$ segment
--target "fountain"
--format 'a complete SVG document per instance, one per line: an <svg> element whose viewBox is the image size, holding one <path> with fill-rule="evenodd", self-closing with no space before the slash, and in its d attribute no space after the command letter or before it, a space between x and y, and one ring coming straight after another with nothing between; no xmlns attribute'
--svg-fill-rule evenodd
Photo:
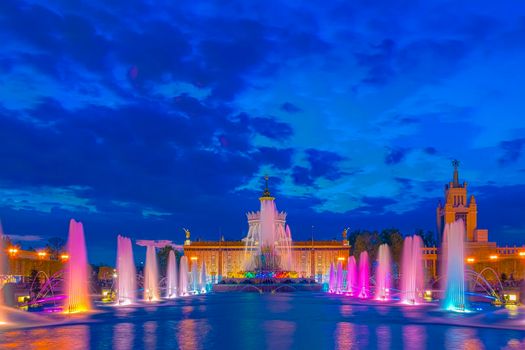
<svg viewBox="0 0 525 350"><path fill-rule="evenodd" d="M155 246L154 244L147 245L146 258L146 264L144 274L144 300L149 301L159 301L159 290L158 267Z"/></svg>
<svg viewBox="0 0 525 350"><path fill-rule="evenodd" d="M291 249L292 241L290 229L285 223L286 219L286 213L282 212L278 212L274 200L269 191L268 186L268 178L266 175L266 186L260 201L260 211L247 213L249 228L248 236L244 239L245 246L244 271L257 271L265 273L270 273L278 271L292 271L292 256Z"/></svg>
<svg viewBox="0 0 525 350"><path fill-rule="evenodd" d="M201 289L201 293L205 293L207 292L208 280L206 265L204 261L203 262L201 268L200 283Z"/></svg>
<svg viewBox="0 0 525 350"><path fill-rule="evenodd" d="M88 271L87 257L83 225L71 218L69 229L69 235L67 244L67 248L69 259L65 270L65 293L67 297L64 309L65 313L76 313L90 310L91 303L88 291L89 276Z"/></svg>
<svg viewBox="0 0 525 350"><path fill-rule="evenodd" d="M346 290L349 295L353 296L355 292L356 294L358 281L356 261L354 256L350 256L348 259L347 274L347 283Z"/></svg>
<svg viewBox="0 0 525 350"><path fill-rule="evenodd" d="M180 260L179 273L179 289L180 287L179 294L181 296L187 296L188 294L188 286L189 282L188 273L188 260L186 256L182 256Z"/></svg>
<svg viewBox="0 0 525 350"><path fill-rule="evenodd" d="M358 298L369 298L369 283L370 273L369 269L368 252L364 251L360 253L359 262L359 268L358 293L359 291Z"/></svg>
<svg viewBox="0 0 525 350"><path fill-rule="evenodd" d="M388 244L381 244L379 247L378 258L378 262L376 270L375 283L376 281L375 290L375 300L390 300L391 272L391 265L390 250Z"/></svg>
<svg viewBox="0 0 525 350"><path fill-rule="evenodd" d="M117 304L121 305L125 305L133 303L136 301L136 272L135 263L133 257L132 243L130 238L119 235L117 239L117 289L118 295Z"/></svg>
<svg viewBox="0 0 525 350"><path fill-rule="evenodd" d="M336 290L336 294L341 294L344 286L343 284L344 282L344 278L342 262L340 260L337 265L336 285L335 290Z"/></svg>
<svg viewBox="0 0 525 350"><path fill-rule="evenodd" d="M336 289L336 274L333 263L330 264L329 277L328 290L330 293L334 293Z"/></svg>
<svg viewBox="0 0 525 350"><path fill-rule="evenodd" d="M200 288L199 278L199 274L197 262L193 262L192 264L191 273L191 291L195 294L197 294L199 292Z"/></svg>
<svg viewBox="0 0 525 350"><path fill-rule="evenodd" d="M178 289L177 266L175 254L173 250L171 250L168 257L167 274L167 283L166 298L173 298L177 297Z"/></svg>
<svg viewBox="0 0 525 350"><path fill-rule="evenodd" d="M402 260L401 291L401 302L407 304L417 304L421 303L423 299L424 275L422 249L423 245L421 237L417 235L405 237L403 245Z"/></svg>
<svg viewBox="0 0 525 350"><path fill-rule="evenodd" d="M465 225L463 220L458 220L445 226L442 246L443 262L442 270L444 273L443 287L444 293L444 300L443 305L444 309L451 311L466 312L465 287L464 247L465 231Z"/></svg>

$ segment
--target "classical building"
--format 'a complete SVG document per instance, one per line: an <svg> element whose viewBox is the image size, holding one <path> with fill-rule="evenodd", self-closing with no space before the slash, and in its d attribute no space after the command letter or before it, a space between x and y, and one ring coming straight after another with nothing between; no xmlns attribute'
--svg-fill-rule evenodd
<svg viewBox="0 0 525 350"><path fill-rule="evenodd" d="M242 277L244 272L253 265L249 263L253 258L252 254L258 247L274 245L283 252L286 250L286 254L281 253L283 271L295 271L299 278L319 278L329 270L330 264L340 261L344 264L349 256L350 250L346 229L343 233L342 240L338 241L293 241L289 230L286 224L286 213L277 211L272 197L266 184L263 194L259 199L261 203L261 211L247 213L248 227L248 234L243 240L235 241L227 241L191 242L190 233L186 230L186 239L184 245L184 253L188 258L191 265L196 263L200 265L205 261L208 272L214 279ZM274 226L273 233L267 234L263 231L270 229L271 225L265 225L266 229L262 229L261 222L268 219L268 215L272 215L270 219Z"/></svg>

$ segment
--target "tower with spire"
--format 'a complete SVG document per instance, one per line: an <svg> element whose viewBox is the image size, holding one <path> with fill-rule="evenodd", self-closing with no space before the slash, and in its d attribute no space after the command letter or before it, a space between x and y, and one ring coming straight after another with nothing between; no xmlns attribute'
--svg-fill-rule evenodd
<svg viewBox="0 0 525 350"><path fill-rule="evenodd" d="M453 160L452 165L454 169L452 181L445 185L445 201L443 205L440 200L436 209L436 216L439 242L441 242L445 225L453 222L459 219L463 220L465 224L466 234L465 241L470 242L486 242L488 238L487 235L487 230L477 230L477 206L475 198L472 194L467 201L467 182L460 183L458 169L460 164L458 160Z"/></svg>

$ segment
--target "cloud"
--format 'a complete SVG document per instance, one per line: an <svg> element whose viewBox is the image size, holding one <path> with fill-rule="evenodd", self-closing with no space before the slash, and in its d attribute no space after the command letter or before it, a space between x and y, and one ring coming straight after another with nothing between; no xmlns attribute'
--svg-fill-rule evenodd
<svg viewBox="0 0 525 350"><path fill-rule="evenodd" d="M390 148L384 160L385 164L390 165L394 165L398 164L403 161L409 151L410 150L398 148Z"/></svg>
<svg viewBox="0 0 525 350"><path fill-rule="evenodd" d="M24 235L11 234L7 235L12 241L17 242L36 242L44 240L44 238L40 236L36 235Z"/></svg>
<svg viewBox="0 0 525 350"><path fill-rule="evenodd" d="M285 111L285 112L293 114L293 113L297 113L302 111L302 109L295 105L290 102L286 102L281 105L281 110Z"/></svg>
<svg viewBox="0 0 525 350"><path fill-rule="evenodd" d="M523 147L525 144L525 137L516 139L505 141L500 142L499 147L503 151L503 155L499 159L499 163L502 165L506 165L511 163L515 163L520 157L522 152Z"/></svg>

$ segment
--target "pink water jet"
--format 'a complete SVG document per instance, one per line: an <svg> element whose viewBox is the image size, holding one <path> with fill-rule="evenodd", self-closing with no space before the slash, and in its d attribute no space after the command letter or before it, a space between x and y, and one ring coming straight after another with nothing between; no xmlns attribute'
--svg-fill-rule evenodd
<svg viewBox="0 0 525 350"><path fill-rule="evenodd" d="M348 259L347 274L347 280L346 291L350 296L354 296L356 293L358 289L358 281L357 268L356 261L354 256L350 256Z"/></svg>
<svg viewBox="0 0 525 350"><path fill-rule="evenodd" d="M375 288L375 300L390 300L391 276L391 265L390 250L388 244L381 244L379 247L378 256L378 260L375 279L376 283Z"/></svg>
<svg viewBox="0 0 525 350"><path fill-rule="evenodd" d="M329 275L328 292L330 293L334 293L336 289L336 272L334 268L334 264L332 262L330 265Z"/></svg>
<svg viewBox="0 0 525 350"><path fill-rule="evenodd" d="M136 302L136 270L133 256L132 243L130 238L119 235L117 238L117 296L117 304L122 305L130 304Z"/></svg>
<svg viewBox="0 0 525 350"><path fill-rule="evenodd" d="M417 235L405 237L403 245L401 285L401 301L405 304L418 304L423 301L424 275L422 249L423 245L421 237Z"/></svg>
<svg viewBox="0 0 525 350"><path fill-rule="evenodd" d="M343 288L344 278L342 262L340 260L337 265L336 284L335 291L336 289L336 294L342 294Z"/></svg>
<svg viewBox="0 0 525 350"><path fill-rule="evenodd" d="M171 250L168 257L167 274L167 283L166 298L173 298L177 297L178 291L178 283L177 268L177 264L175 254L173 250Z"/></svg>
<svg viewBox="0 0 525 350"><path fill-rule="evenodd" d="M91 309L91 301L89 296L88 287L89 279L87 257L84 232L82 223L76 221L71 218L69 229L69 235L67 245L67 250L69 258L65 268L65 293L67 297L64 309L65 313L74 313L88 311Z"/></svg>
<svg viewBox="0 0 525 350"><path fill-rule="evenodd" d="M368 252L364 251L360 253L359 262L359 270L358 293L359 291L358 298L369 298L369 280L370 276L369 261Z"/></svg>
<svg viewBox="0 0 525 350"><path fill-rule="evenodd" d="M146 258L146 262L144 274L144 300L151 302L160 300L159 290L158 266L156 252L154 243L147 245Z"/></svg>

